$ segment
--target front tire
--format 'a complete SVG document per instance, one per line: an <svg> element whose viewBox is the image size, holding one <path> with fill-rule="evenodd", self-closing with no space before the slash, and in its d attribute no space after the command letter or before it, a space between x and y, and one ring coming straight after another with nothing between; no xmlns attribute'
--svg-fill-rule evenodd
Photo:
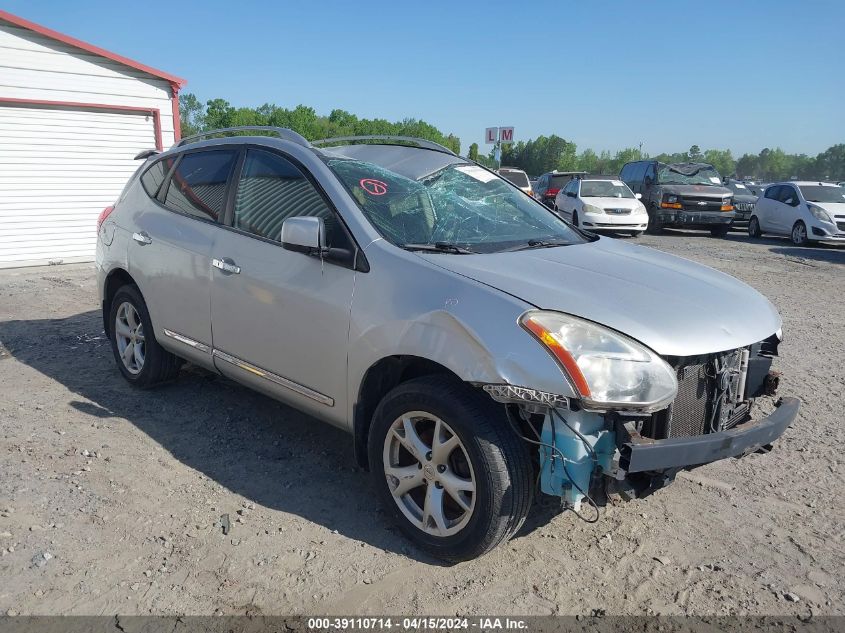
<svg viewBox="0 0 845 633"><path fill-rule="evenodd" d="M575 210L573 210L572 215L572 222L573 226L577 227L581 226L579 224L578 212Z"/></svg>
<svg viewBox="0 0 845 633"><path fill-rule="evenodd" d="M762 232L760 227L758 218L756 216L752 216L749 222L748 233L751 238L758 239L762 237Z"/></svg>
<svg viewBox="0 0 845 633"><path fill-rule="evenodd" d="M639 238L643 233L643 231L634 231L630 233L630 237L633 239Z"/></svg>
<svg viewBox="0 0 845 633"><path fill-rule="evenodd" d="M730 229L730 225L720 225L722 226L717 226L709 228L711 236L716 237L723 238L727 236Z"/></svg>
<svg viewBox="0 0 845 633"><path fill-rule="evenodd" d="M810 244L810 240L808 239L807 228L803 221L799 220L794 225L790 235L792 243L796 246L806 246Z"/></svg>
<svg viewBox="0 0 845 633"><path fill-rule="evenodd" d="M401 384L386 395L375 412L368 440L369 465L377 491L386 507L392 511L402 531L421 548L440 558L455 562L475 558L491 550L514 534L522 524L532 501L532 467L527 449L509 425L503 407L493 402L482 392L449 376L427 376Z"/></svg>
<svg viewBox="0 0 845 633"><path fill-rule="evenodd" d="M663 232L664 225L657 217L658 210L656 208L652 208L649 214L649 220L647 230L649 233L657 235Z"/></svg>
<svg viewBox="0 0 845 633"><path fill-rule="evenodd" d="M112 299L108 322L110 331L108 333L111 343L115 360L122 375L129 383L142 388L149 387L173 379L178 373L182 362L179 358L162 348L155 338L148 310L139 289L133 285L126 285L119 288Z"/></svg>

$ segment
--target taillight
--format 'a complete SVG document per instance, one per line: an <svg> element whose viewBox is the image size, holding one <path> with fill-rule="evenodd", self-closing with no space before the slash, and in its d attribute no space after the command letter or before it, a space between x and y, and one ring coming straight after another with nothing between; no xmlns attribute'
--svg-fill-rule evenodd
<svg viewBox="0 0 845 633"><path fill-rule="evenodd" d="M114 205L106 207L102 210L98 217L97 222L97 231L99 231L101 227L104 222L114 209Z"/></svg>

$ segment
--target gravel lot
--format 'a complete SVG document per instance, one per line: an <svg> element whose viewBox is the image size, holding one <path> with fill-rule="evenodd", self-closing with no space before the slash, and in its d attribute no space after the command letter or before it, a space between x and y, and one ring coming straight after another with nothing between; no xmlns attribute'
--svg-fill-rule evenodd
<svg viewBox="0 0 845 633"><path fill-rule="evenodd" d="M221 378L190 369L175 383L154 391L133 391L120 377L103 334L91 265L0 271L0 579L0 614L244 614L587 614L599 608L610 614L845 614L845 463L839 452L845 438L841 403L845 394L845 249L795 248L785 241L750 241L739 234L723 241L701 234L675 232L638 241L731 273L765 293L783 313L786 338L777 367L785 373L780 392L804 400L800 418L770 454L725 461L681 474L674 485L643 500L606 508L600 523L587 526L570 513L557 514L553 500L535 508L528 524L515 539L482 559L449 567L428 558L407 543L375 504L368 477L356 467L347 435ZM219 520L227 513L231 530L224 536Z"/></svg>

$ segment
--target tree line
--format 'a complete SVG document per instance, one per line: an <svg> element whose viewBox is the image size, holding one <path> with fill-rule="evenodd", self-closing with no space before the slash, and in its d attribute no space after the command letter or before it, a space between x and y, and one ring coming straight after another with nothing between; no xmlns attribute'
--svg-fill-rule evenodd
<svg viewBox="0 0 845 633"><path fill-rule="evenodd" d="M589 148L577 153L575 144L553 135L505 145L502 151L502 164L521 168L533 176L552 170L567 171L581 171L597 174L618 174L626 162L650 158L666 163L687 162L703 162L712 164L724 177L751 178L769 181L795 179L836 181L845 181L845 144L837 144L814 156L803 154L789 154L778 148L765 148L757 154L746 153L735 159L730 149L710 149L702 151L698 145L693 145L687 152L673 153L662 153L652 156L636 148L626 148L613 153L606 151L598 153ZM486 159L492 161L492 153Z"/></svg>
<svg viewBox="0 0 845 633"><path fill-rule="evenodd" d="M461 149L459 137L451 134L445 134L431 124L419 119L407 118L397 122L391 122L384 119L365 119L340 109L332 110L328 116L318 115L313 108L303 105L290 109L268 104L255 108L243 107L235 108L225 99L212 99L203 104L191 92L179 95L181 130L183 137L209 130L240 126L272 126L292 129L309 140L356 135L387 135L408 136L430 140L442 144L459 155Z"/></svg>
<svg viewBox="0 0 845 633"><path fill-rule="evenodd" d="M410 118L392 122L382 119L360 118L344 110L334 109L327 115L318 115L313 108L303 105L290 109L268 104L255 108L233 106L225 99L212 99L203 104L190 92L179 96L182 132L185 136L212 129L240 126L261 125L291 128L310 140L341 136L364 135L389 135L410 136L435 141L460 154L461 142L457 136L445 133L423 120ZM711 163L722 175L773 181L793 178L815 180L845 181L845 144L837 144L814 156L803 154L789 154L778 148L765 148L755 155L747 153L736 159L730 149L702 149L694 144L687 152L658 154L650 158L669 163L694 161ZM626 148L613 153L606 151L597 152L588 147L579 153L575 143L553 134L502 146L502 165L520 168L534 176L550 171L582 171L598 174L618 174L625 163L651 157L637 148ZM466 156L491 168L496 166L492 151L487 155L480 153L478 143L471 143Z"/></svg>

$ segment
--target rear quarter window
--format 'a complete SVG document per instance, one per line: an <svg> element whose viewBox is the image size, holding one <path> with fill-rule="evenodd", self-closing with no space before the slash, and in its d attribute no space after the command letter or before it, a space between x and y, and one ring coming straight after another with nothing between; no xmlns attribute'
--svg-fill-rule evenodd
<svg viewBox="0 0 845 633"><path fill-rule="evenodd" d="M144 189L151 198L156 196L163 182L173 163L173 158L169 157L168 158L159 160L153 163L141 176L141 182Z"/></svg>

